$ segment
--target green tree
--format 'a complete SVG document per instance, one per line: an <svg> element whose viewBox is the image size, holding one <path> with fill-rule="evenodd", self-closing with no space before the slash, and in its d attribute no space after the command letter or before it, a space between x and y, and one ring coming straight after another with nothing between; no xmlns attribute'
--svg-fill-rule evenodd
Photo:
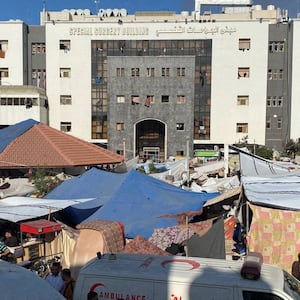
<svg viewBox="0 0 300 300"><path fill-rule="evenodd" d="M259 156L266 159L272 160L273 158L273 151L272 149L265 146L257 146L255 153L255 155Z"/></svg>

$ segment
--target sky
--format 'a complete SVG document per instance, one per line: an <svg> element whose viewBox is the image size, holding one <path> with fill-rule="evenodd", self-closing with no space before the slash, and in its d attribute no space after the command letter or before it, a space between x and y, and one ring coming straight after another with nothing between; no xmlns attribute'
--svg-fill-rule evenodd
<svg viewBox="0 0 300 300"><path fill-rule="evenodd" d="M110 8L125 8L129 14L133 14L136 11L149 11L166 10L175 11L178 13L182 11L194 11L194 0L1 0L0 13L0 21L6 21L12 19L19 19L30 25L39 25L40 19L40 11L42 11L44 4L47 11L60 11L64 9L90 9L93 14L96 14L96 7L105 9ZM253 0L253 4L261 4L264 9L266 9L267 5L273 5L282 9L287 9L291 18L295 18L298 12L300 12L300 0Z"/></svg>

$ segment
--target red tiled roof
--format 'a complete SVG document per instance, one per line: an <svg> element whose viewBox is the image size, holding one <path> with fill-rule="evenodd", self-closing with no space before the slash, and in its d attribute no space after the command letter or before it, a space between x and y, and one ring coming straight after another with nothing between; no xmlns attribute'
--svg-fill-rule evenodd
<svg viewBox="0 0 300 300"><path fill-rule="evenodd" d="M0 168L45 167L65 167L86 166L106 164L113 164L123 162L123 157L108 150L95 145L72 136L41 123L38 123L17 138L6 147L0 155Z"/></svg>

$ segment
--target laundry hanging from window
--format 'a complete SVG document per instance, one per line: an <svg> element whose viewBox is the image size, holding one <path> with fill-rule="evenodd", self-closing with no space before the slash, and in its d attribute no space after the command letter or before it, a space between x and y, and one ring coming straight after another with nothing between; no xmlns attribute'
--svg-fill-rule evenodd
<svg viewBox="0 0 300 300"><path fill-rule="evenodd" d="M139 96L132 96L132 103L133 105L138 104L140 103L140 99Z"/></svg>
<svg viewBox="0 0 300 300"><path fill-rule="evenodd" d="M145 102L145 104L143 104L147 107L150 107L151 105L151 98L150 97L146 97Z"/></svg>

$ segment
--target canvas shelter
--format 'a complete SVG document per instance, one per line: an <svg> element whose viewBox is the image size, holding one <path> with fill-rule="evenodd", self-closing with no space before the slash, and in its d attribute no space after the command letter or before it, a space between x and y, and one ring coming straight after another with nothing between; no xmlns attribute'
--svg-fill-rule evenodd
<svg viewBox="0 0 300 300"><path fill-rule="evenodd" d="M297 255L300 251L300 236L298 232L300 227L300 173L297 166L291 163L274 162L242 152L240 153L241 181L244 198L242 203L243 221L247 231L247 238L249 251L253 251L260 252L263 256L264 262L276 265L290 272L291 268L292 262L297 259Z"/></svg>
<svg viewBox="0 0 300 300"><path fill-rule="evenodd" d="M123 157L108 150L77 138L31 119L28 119L0 130L0 168L3 169L40 168L60 168L84 166L92 166L104 164L117 164L123 161Z"/></svg>
<svg viewBox="0 0 300 300"><path fill-rule="evenodd" d="M70 199L64 200L54 199L46 199L26 197L9 197L0 200L0 219L9 221L13 222L17 222L37 218L62 210L67 207L73 205L79 204L85 202L92 200L90 199Z"/></svg>
<svg viewBox="0 0 300 300"><path fill-rule="evenodd" d="M45 197L61 199L71 197L86 197L97 198L91 202L84 203L75 208L71 207L66 210L71 214L73 219L77 218L78 224L84 221L81 217L81 211L84 213L86 209L92 209L92 206L99 207L94 213L89 216L86 220L98 220L117 221L123 223L125 227L125 236L129 238L133 238L137 235L141 235L145 238L149 238L155 228L173 226L177 224L176 217L170 218L163 217L163 215L173 215L189 211L197 211L201 214L201 209L206 201L219 195L219 193L198 193L187 191L134 170L123 174L116 174L94 168L79 176L64 182Z"/></svg>

